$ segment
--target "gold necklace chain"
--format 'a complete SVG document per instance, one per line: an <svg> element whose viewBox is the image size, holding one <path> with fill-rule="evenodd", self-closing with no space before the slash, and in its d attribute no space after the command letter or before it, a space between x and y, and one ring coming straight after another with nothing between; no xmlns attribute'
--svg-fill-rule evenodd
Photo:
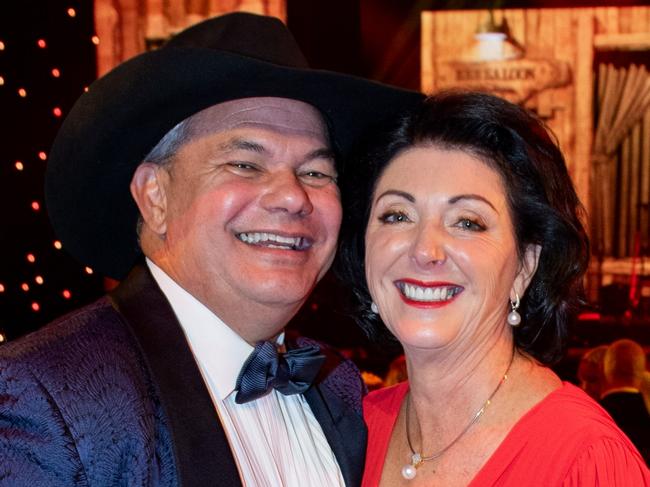
<svg viewBox="0 0 650 487"><path fill-rule="evenodd" d="M504 374L496 387L482 406L474 415L470 421L462 431L445 447L432 455L424 456L420 453L415 451L412 444L409 432L409 427L408 422L410 406L410 392L407 396L406 401L406 437L408 446L411 453L411 463L405 465L402 469L402 476L408 480L415 478L418 469L424 462L438 458L451 448L480 418L491 403L491 401L508 377L508 373L514 360L514 350L512 356Z"/></svg>

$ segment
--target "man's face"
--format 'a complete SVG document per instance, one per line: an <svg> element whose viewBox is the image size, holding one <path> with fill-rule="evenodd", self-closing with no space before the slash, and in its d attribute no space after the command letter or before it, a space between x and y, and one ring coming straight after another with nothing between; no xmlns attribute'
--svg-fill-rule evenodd
<svg viewBox="0 0 650 487"><path fill-rule="evenodd" d="M325 273L333 260L341 218L340 198L334 162L324 122L315 108L302 102L279 98L253 98L219 104L198 113L191 118L189 140L180 148L168 169L158 169L168 174L160 178L165 197L164 230L161 234L162 248L152 257L175 281L210 308L229 325L250 341L268 337L278 332L303 303L317 282Z"/></svg>

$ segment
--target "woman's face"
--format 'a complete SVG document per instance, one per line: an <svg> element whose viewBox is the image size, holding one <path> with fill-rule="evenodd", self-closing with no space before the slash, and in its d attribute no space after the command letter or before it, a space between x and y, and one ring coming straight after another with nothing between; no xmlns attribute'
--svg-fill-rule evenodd
<svg viewBox="0 0 650 487"><path fill-rule="evenodd" d="M378 181L372 202L371 212L366 232L366 276L370 292L384 322L405 347L428 348L443 348L459 341L474 341L495 333L507 333L508 298L515 296L514 291L522 295L536 266L537 252L533 249L527 251L522 266L517 253L517 245L502 180L498 173L476 157L459 150L443 150L430 146L411 148L394 157Z"/></svg>

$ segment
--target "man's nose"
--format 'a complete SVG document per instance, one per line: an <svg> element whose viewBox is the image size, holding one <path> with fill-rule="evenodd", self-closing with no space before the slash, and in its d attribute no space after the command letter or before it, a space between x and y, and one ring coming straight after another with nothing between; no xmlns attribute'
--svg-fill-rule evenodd
<svg viewBox="0 0 650 487"><path fill-rule="evenodd" d="M272 176L268 182L268 186L260 201L261 205L269 211L278 212L285 212L302 216L310 214L313 210L313 206L308 193L296 174L292 172L282 172Z"/></svg>
<svg viewBox="0 0 650 487"><path fill-rule="evenodd" d="M424 268L434 265L438 265L446 262L447 256L445 247L446 243L444 229L439 228L438 223L433 222L426 223L419 228L414 241L411 247L411 258L420 266Z"/></svg>

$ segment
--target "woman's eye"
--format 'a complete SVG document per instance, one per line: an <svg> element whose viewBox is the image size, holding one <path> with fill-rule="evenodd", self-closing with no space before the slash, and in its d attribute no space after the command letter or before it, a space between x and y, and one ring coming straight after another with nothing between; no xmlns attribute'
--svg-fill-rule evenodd
<svg viewBox="0 0 650 487"><path fill-rule="evenodd" d="M379 218L379 220L384 223L390 224L406 222L410 221L408 217L405 213L397 211L392 211L382 214Z"/></svg>
<svg viewBox="0 0 650 487"><path fill-rule="evenodd" d="M485 226L479 222L475 220L468 218L460 218L456 225L464 230L475 231L485 231Z"/></svg>

